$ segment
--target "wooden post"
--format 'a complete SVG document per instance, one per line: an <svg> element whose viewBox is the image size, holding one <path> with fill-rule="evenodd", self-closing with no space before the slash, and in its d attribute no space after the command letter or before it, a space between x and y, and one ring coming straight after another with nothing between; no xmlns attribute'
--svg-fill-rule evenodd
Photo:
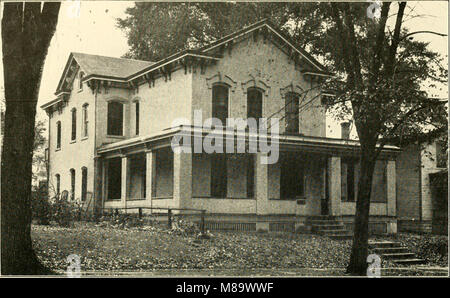
<svg viewBox="0 0 450 298"><path fill-rule="evenodd" d="M203 236L205 233L205 214L206 210L202 210L201 213L201 232Z"/></svg>
<svg viewBox="0 0 450 298"><path fill-rule="evenodd" d="M169 207L168 212L168 228L171 229L172 229L172 211Z"/></svg>

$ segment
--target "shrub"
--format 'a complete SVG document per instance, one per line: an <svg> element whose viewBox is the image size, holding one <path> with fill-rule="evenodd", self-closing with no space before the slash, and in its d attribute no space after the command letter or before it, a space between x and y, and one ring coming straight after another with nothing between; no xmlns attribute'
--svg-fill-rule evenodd
<svg viewBox="0 0 450 298"><path fill-rule="evenodd" d="M78 208L72 203L65 199L58 197L56 197L53 204L53 210L52 214L53 220L54 220L62 227L68 227L72 226L73 222L76 218L78 213Z"/></svg>
<svg viewBox="0 0 450 298"><path fill-rule="evenodd" d="M178 218L173 218L172 225L172 232L179 234L190 235L198 234L201 232L197 224L189 221Z"/></svg>
<svg viewBox="0 0 450 298"><path fill-rule="evenodd" d="M32 191L32 197L31 204L32 212L32 216L37 222L37 224L44 225L48 225L50 224L52 209L48 199L47 193L41 190L37 189Z"/></svg>

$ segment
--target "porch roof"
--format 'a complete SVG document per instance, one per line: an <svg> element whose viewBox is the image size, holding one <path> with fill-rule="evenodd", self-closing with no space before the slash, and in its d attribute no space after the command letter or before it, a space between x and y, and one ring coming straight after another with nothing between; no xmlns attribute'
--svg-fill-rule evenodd
<svg viewBox="0 0 450 298"><path fill-rule="evenodd" d="M202 135L203 137L207 135L213 137L222 135L224 138L224 147L227 139L234 139L236 144L238 140L243 140L247 141L251 138L265 139L270 142L278 142L280 147L280 151L304 151L313 153L338 154L343 155L347 154L354 155L360 152L360 143L356 140L298 135L284 135L273 136L269 134L256 134L248 132L233 130L227 130L224 128L221 134L216 130L193 126L181 125L183 126L172 127L156 133L140 137L136 137L121 141L102 145L97 150L98 154L105 154L119 151L124 154L134 148L138 151L154 148L155 145L170 146L171 139L176 135L181 136L193 137ZM399 147L391 145L385 145L382 151L382 155L387 156L394 156L402 150Z"/></svg>

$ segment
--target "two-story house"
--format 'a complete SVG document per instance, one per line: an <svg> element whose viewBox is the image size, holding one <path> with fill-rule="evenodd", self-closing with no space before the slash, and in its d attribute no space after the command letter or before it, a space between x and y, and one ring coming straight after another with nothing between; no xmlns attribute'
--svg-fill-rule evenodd
<svg viewBox="0 0 450 298"><path fill-rule="evenodd" d="M354 217L357 191L359 143L352 140L327 138L325 109L322 101L325 94L320 87L324 78L332 75L323 66L268 21L263 20L196 50L186 50L156 62L139 61L75 53L71 53L58 85L55 99L41 107L49 114L49 181L55 192L69 191L72 199L85 201L88 193L93 193L93 206L97 210L104 208L158 207L206 209L211 220L232 225L245 223L252 227L294 226L302 223L308 216L321 215L337 216L350 223ZM224 123L227 118L279 118L279 135L267 134L265 138L278 144L279 154L277 162L268 164L260 162L268 153L246 149L245 153L197 152L174 152L171 146L174 135L199 136L201 141L215 132L197 123L198 115L203 119L218 118ZM373 197L370 213L372 226L387 232L396 232L396 180L395 157L399 148L387 145L382 153L374 174ZM244 140L247 145L253 136L249 130L242 131L230 129L220 137L224 139ZM175 119L188 120L188 125L173 125Z"/></svg>

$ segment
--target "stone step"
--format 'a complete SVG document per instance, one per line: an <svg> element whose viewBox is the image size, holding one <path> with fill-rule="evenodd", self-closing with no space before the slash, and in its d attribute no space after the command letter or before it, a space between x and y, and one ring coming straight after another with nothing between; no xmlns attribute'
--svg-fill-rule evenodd
<svg viewBox="0 0 450 298"><path fill-rule="evenodd" d="M408 249L404 247L386 247L382 248L374 248L373 250L378 254L383 254L388 253L386 254L393 253L403 253L408 252Z"/></svg>
<svg viewBox="0 0 450 298"><path fill-rule="evenodd" d="M381 254L381 257L385 259L393 260L408 259L413 259L416 257L414 253L407 252L403 252L401 253L387 253Z"/></svg>
<svg viewBox="0 0 450 298"><path fill-rule="evenodd" d="M400 243L388 241L369 241L369 247L374 249L377 248L387 248L402 247Z"/></svg>
<svg viewBox="0 0 450 298"><path fill-rule="evenodd" d="M422 259L416 258L411 258L407 259L392 259L391 261L398 264L409 265L422 264L426 263L426 261Z"/></svg>

